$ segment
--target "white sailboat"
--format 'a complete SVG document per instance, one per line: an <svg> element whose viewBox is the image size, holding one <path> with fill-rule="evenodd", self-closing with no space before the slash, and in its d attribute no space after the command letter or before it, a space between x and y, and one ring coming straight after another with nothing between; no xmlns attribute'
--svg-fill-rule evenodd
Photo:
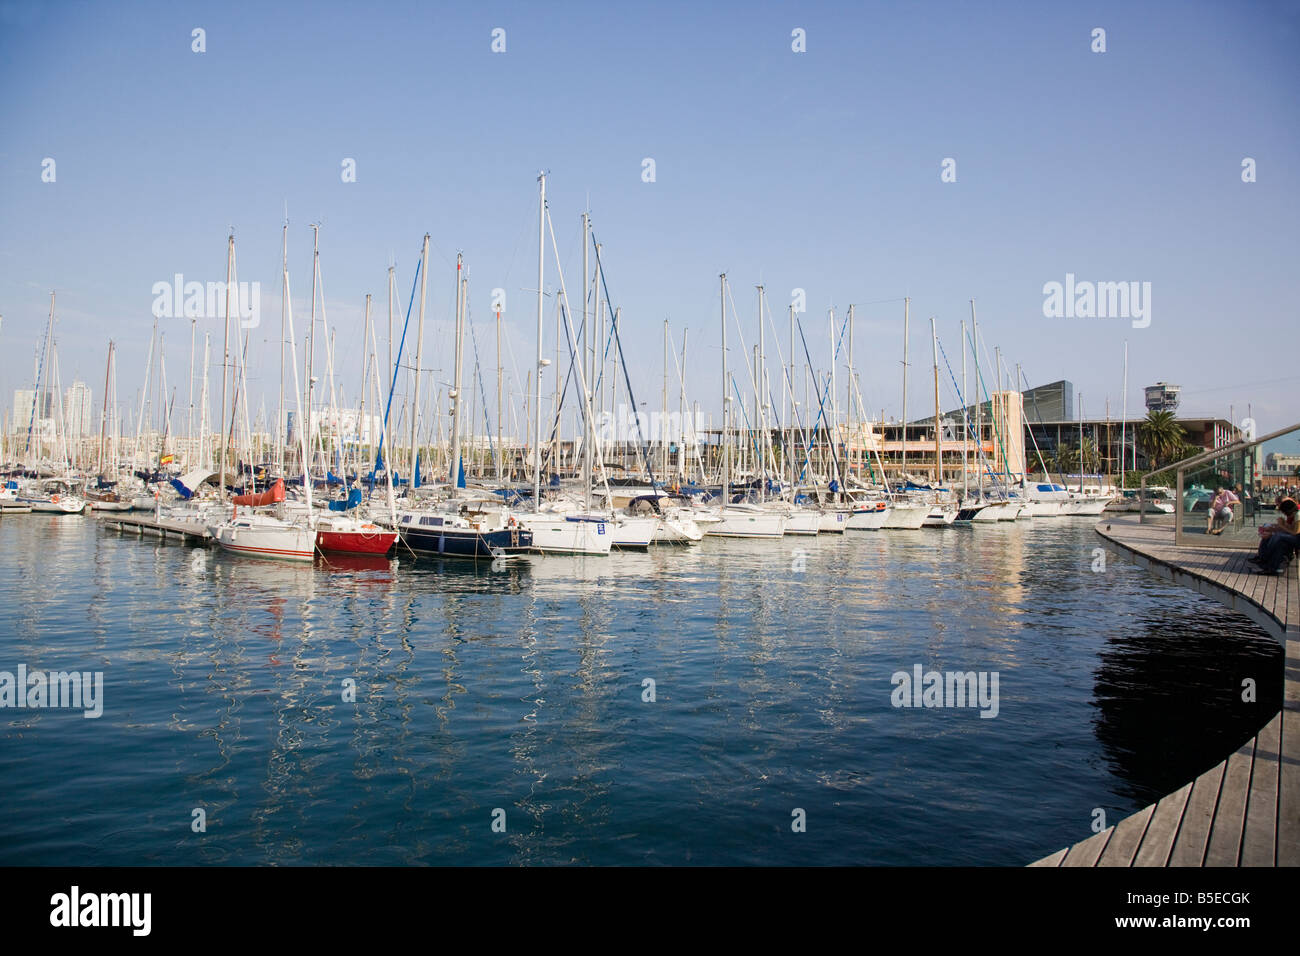
<svg viewBox="0 0 1300 956"><path fill-rule="evenodd" d="M233 499L234 511L229 519L209 526L208 531L215 542L224 550L245 556L311 562L316 553L316 532L312 507L312 483L307 472L309 461L305 428L298 428L302 456L306 515L296 522L285 518L283 481L278 481L272 489L261 494L240 496ZM286 254L282 272L284 304L282 322L287 322L287 333L291 348L295 385L295 396L300 422L302 410L297 369ZM259 512L238 513L241 505L251 508L279 505L280 515ZM234 240L231 234L228 249L228 277L234 268ZM226 319L228 330L229 324L231 283L227 282ZM221 467L224 476L224 440ZM223 368L223 393L225 373Z"/></svg>

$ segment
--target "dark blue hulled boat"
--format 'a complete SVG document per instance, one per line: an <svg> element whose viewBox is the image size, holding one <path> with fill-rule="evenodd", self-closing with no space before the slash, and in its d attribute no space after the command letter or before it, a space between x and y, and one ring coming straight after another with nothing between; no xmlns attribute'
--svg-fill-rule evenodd
<svg viewBox="0 0 1300 956"><path fill-rule="evenodd" d="M532 547L532 532L517 525L494 526L492 521L477 521L456 515L414 511L401 513L398 517L397 528L403 541L415 552L436 554L441 556L491 559L505 555L526 552Z"/></svg>

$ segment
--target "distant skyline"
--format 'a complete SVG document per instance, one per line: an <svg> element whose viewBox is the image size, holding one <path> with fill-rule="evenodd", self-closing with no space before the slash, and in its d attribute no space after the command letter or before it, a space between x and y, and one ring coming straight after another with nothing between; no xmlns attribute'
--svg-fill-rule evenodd
<svg viewBox="0 0 1300 956"><path fill-rule="evenodd" d="M567 287L577 309L581 281L580 214L590 208L639 401L659 406L664 319L678 349L688 333L687 398L716 419L720 403L718 273L727 272L747 348L756 343L757 284L765 286L780 352L788 352L787 304L804 290L803 333L820 371L831 366L827 310L856 305L855 362L867 411L901 414L903 297L912 297L908 418L925 417L932 403L930 317L958 377L960 326L975 299L983 342L1034 385L1071 380L1089 418L1121 415L1124 342L1129 344L1129 417L1142 414L1142 387L1162 380L1183 386L1181 414L1244 419L1248 405L1261 433L1293 423L1300 249L1300 6L1296 2L1040 5L932 3L867 8L854 5L498 4L485 8L415 4L308 6L0 3L0 395L29 388L53 289L57 291L60 380L88 382L98 417L108 339L118 344L118 404L133 406L152 334L156 283L224 281L227 233L234 227L240 280L261 284L260 324L249 340L250 391L273 412L278 388L281 226L288 208L290 272L299 349L310 309L312 228L318 222L327 321L338 337L336 379L353 405L361 379L363 300L373 294L381 364L386 355L388 265L396 264L399 309L406 310L423 233L432 235L425 354L435 387L449 378L456 252L463 250L488 407L495 406L493 289L505 290L506 366L515 400L534 357L538 171L543 169ZM1124 318L1050 317L1049 285L1137 283ZM190 321L164 317L168 386L188 402ZM740 335L728 327L729 363L747 390ZM544 354L554 359L554 298L547 298ZM960 405L941 359L941 406ZM222 321L204 316L195 327L211 333L219 357ZM547 291L559 287L555 261L547 250ZM467 340L464 376L469 388L476 354ZM837 370L841 412L846 388L842 355Z"/></svg>

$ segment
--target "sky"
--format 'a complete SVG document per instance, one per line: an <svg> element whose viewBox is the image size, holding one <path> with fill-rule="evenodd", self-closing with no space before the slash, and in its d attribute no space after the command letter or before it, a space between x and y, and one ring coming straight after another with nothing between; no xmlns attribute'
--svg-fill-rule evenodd
<svg viewBox="0 0 1300 956"><path fill-rule="evenodd" d="M910 297L909 419L928 414L932 400L929 317L959 380L960 324L976 308L983 342L1035 385L1068 378L1090 417L1120 416L1127 342L1129 416L1139 415L1143 386L1160 380L1183 386L1183 414L1255 419L1261 433L1296 421L1296 304L1300 299L1300 3L861 3L111 4L0 2L0 398L29 387L54 291L60 380L88 382L99 408L109 339L118 347L118 403L136 402L155 321L155 282L223 280L233 226L239 279L261 284L260 322L248 341L250 392L273 411L279 379L281 229L287 210L290 278L299 351L311 306L312 223L319 223L324 314L336 337L336 382L349 403L360 389L364 295L373 294L381 358L386 356L388 267L394 264L404 312L425 232L431 240L424 363L434 384L450 379L456 253L464 253L479 360L495 405L493 289L505 290L506 375L522 382L536 355L537 175L543 169L565 282L577 308L581 285L581 213L590 210L639 403L660 404L664 320L678 350L687 335L686 396L710 416L721 406L719 273L726 272L738 313L727 333L733 371L757 339L758 284L764 285L782 352L793 289L804 290L807 347L822 372L832 364L828 311L855 305L854 354L864 406L891 419L901 413L904 297ZM1132 282L1150 290L1146 318L1045 316L1046 284ZM188 403L191 322L182 316L158 318L169 388ZM208 331L219 363L222 316L197 319L198 340ZM553 299L547 298L544 354L554 358ZM559 286L555 255L547 249L546 289ZM959 405L945 367L940 404Z"/></svg>

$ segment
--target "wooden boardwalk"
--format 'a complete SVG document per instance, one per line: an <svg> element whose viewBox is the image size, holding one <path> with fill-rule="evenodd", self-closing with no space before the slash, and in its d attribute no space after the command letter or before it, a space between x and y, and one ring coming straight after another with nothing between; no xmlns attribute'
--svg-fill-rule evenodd
<svg viewBox="0 0 1300 956"><path fill-rule="evenodd" d="M1140 524L1136 515L1104 519L1095 530L1134 562L1160 576L1209 596L1248 616L1285 646L1283 707L1255 735L1215 767L1153 804L1095 835L1031 864L1037 866L1300 866L1300 591L1296 560L1284 576L1253 575L1248 551L1174 546L1173 524Z"/></svg>

